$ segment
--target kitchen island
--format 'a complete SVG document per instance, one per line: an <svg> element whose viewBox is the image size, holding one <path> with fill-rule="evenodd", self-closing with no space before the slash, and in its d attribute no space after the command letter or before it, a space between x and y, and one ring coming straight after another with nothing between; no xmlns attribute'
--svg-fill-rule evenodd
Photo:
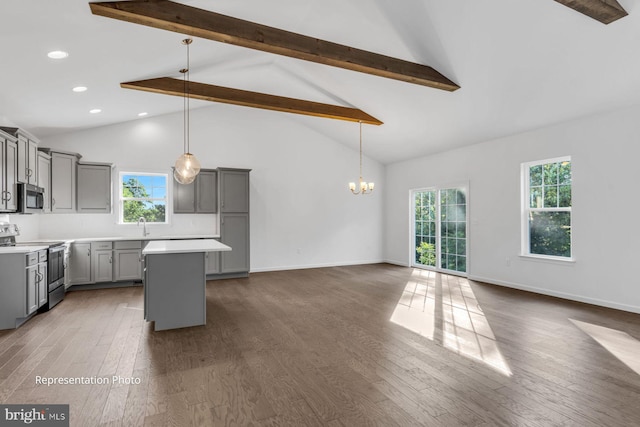
<svg viewBox="0 0 640 427"><path fill-rule="evenodd" d="M206 278L205 269L207 252L230 251L230 247L212 239L198 239L196 240L160 240L150 241L142 252L144 259L144 272L143 276L144 294L144 313L146 321L155 321L154 331L202 325L206 324Z"/></svg>

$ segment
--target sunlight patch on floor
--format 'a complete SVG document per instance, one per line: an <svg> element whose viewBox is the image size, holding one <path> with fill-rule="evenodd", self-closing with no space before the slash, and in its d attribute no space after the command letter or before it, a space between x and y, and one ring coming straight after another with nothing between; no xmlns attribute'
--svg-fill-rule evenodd
<svg viewBox="0 0 640 427"><path fill-rule="evenodd" d="M639 375L640 373L640 341L631 336L625 332L571 319L569 319L574 325L591 337L622 362Z"/></svg>
<svg viewBox="0 0 640 427"><path fill-rule="evenodd" d="M492 330L478 303L467 279L426 270L414 269L411 279L407 283L390 319L394 323L431 340L458 354L480 361L492 368L508 376L512 374L500 351Z"/></svg>

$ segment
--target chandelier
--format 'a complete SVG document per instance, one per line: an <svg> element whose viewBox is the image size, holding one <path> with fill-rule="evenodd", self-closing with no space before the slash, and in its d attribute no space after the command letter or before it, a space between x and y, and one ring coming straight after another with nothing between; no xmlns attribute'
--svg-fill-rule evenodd
<svg viewBox="0 0 640 427"><path fill-rule="evenodd" d="M179 71L183 74L184 87L183 108L184 127L183 134L183 153L176 161L174 167L174 179L181 184L189 184L193 182L200 171L201 166L199 161L194 155L190 153L189 128L189 46L192 42L192 39L188 38L181 41L186 46L187 54L187 67Z"/></svg>
<svg viewBox="0 0 640 427"><path fill-rule="evenodd" d="M367 183L363 180L362 175L362 121L359 122L360 131L359 146L360 144L359 153L360 151L359 189L354 181L349 183L349 188L354 195L363 194L370 194L374 189L374 183L372 182ZM358 189L356 192L356 187Z"/></svg>

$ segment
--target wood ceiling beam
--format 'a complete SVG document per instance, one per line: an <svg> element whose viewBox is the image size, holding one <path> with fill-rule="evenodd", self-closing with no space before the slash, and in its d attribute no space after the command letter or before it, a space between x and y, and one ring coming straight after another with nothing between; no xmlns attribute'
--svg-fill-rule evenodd
<svg viewBox="0 0 640 427"><path fill-rule="evenodd" d="M251 22L166 0L135 0L131 1L99 2L89 3L93 14L166 30L300 59L402 81L450 91L456 90L460 87L431 67L346 46Z"/></svg>
<svg viewBox="0 0 640 427"><path fill-rule="evenodd" d="M608 24L628 15L628 14L620 4L615 0L555 0L555 1L573 9L605 24Z"/></svg>
<svg viewBox="0 0 640 427"><path fill-rule="evenodd" d="M379 125L384 124L379 120L358 109L278 96L218 86L190 81L188 90L190 98L270 110L320 117ZM168 95L184 97L184 80L164 77L151 79L120 83L121 88L133 89Z"/></svg>

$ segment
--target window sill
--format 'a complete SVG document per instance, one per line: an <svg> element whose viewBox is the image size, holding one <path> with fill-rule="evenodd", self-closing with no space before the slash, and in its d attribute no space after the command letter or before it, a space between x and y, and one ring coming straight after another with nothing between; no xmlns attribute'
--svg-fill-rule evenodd
<svg viewBox="0 0 640 427"><path fill-rule="evenodd" d="M539 255L521 254L518 256L524 260L538 262L546 262L560 264L562 265L575 264L576 260L572 256L571 258Z"/></svg>

